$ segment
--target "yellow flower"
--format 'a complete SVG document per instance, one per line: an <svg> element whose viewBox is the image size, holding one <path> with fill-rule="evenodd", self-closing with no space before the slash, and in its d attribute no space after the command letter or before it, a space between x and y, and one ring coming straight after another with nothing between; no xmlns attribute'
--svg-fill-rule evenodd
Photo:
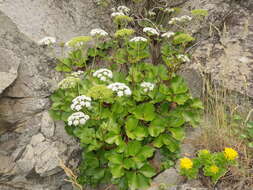
<svg viewBox="0 0 253 190"><path fill-rule="evenodd" d="M237 150L236 152L234 149L230 148L225 148L224 153L224 154L226 158L226 159L231 160L235 160L238 156Z"/></svg>
<svg viewBox="0 0 253 190"><path fill-rule="evenodd" d="M216 165L212 165L212 167L211 165L209 169L210 171L211 172L215 174L218 173L219 169Z"/></svg>
<svg viewBox="0 0 253 190"><path fill-rule="evenodd" d="M180 167L185 169L189 169L192 168L193 164L192 160L186 157L182 158L180 160Z"/></svg>

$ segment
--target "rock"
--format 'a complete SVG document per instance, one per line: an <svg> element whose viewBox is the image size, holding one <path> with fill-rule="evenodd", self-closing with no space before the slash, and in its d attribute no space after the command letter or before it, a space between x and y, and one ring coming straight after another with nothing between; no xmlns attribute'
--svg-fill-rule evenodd
<svg viewBox="0 0 253 190"><path fill-rule="evenodd" d="M36 135L34 135L31 139L31 140L30 144L34 147L39 144L45 140L44 136L40 133Z"/></svg>
<svg viewBox="0 0 253 190"><path fill-rule="evenodd" d="M34 150L32 146L31 145L27 145L24 154L23 152L23 157L19 160L17 162L17 166L21 169L23 173L27 173L28 174L34 167L35 163Z"/></svg>
<svg viewBox="0 0 253 190"><path fill-rule="evenodd" d="M51 118L48 112L44 112L42 115L41 126L41 132L48 138L53 136L54 134L55 127L53 119Z"/></svg>
<svg viewBox="0 0 253 190"><path fill-rule="evenodd" d="M0 159L1 163L0 168L0 175L4 174L9 173L9 171L13 169L14 165L14 164L10 158L11 157L5 156L0 154Z"/></svg>
<svg viewBox="0 0 253 190"><path fill-rule="evenodd" d="M56 147L50 142L45 142L40 144L33 149L37 150L35 151L36 157L35 171L42 176L45 176L52 175L58 172L60 168L59 167L59 158L60 156L57 147Z"/></svg>
<svg viewBox="0 0 253 190"><path fill-rule="evenodd" d="M193 92L198 90L197 95L204 89L201 83L211 82L217 86L221 86L229 90L253 98L253 74L252 76L253 68L253 37L252 39L253 31L253 17L252 12L253 6L251 0L231 2L232 5L227 2L220 0L211 0L207 2L203 1L191 0L184 5L184 8L197 9L205 9L209 11L208 20L204 21L208 25L203 24L201 30L199 30L195 33L201 38L196 46L192 56L193 60L192 63L184 66L184 70L187 70L183 74L192 88ZM210 27L209 23L213 23L217 28L210 32ZM228 16L229 12L233 12L232 14ZM227 17L225 20L219 19Z"/></svg>
<svg viewBox="0 0 253 190"><path fill-rule="evenodd" d="M152 183L150 188L147 189L150 190L160 190L160 187L162 187L169 190L170 189L175 187L172 186L175 186L180 183L182 182L182 176L180 176L176 169L172 168L171 168L169 169L168 169L163 172L156 177L154 179Z"/></svg>
<svg viewBox="0 0 253 190"><path fill-rule="evenodd" d="M21 32L36 42L46 36L52 36L56 37L58 42L66 41L75 36L88 34L93 27L98 27L98 18L96 18L96 14L94 5L92 2L76 0L68 1L70 0L64 0L60 1L56 0L45 0L41 1L25 0L22 1L18 0L4 0L0 6L0 10L10 17L17 26Z"/></svg>
<svg viewBox="0 0 253 190"><path fill-rule="evenodd" d="M6 49L0 48L0 82L1 80L0 87L0 94L9 86L14 82L17 77L17 72L20 62L20 60L13 52Z"/></svg>

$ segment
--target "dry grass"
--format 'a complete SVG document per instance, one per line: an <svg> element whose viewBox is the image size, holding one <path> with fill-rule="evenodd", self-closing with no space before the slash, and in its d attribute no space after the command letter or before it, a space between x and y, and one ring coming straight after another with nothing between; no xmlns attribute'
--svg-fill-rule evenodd
<svg viewBox="0 0 253 190"><path fill-rule="evenodd" d="M203 100L205 107L205 113L204 120L202 124L202 128L203 134L197 139L193 142L197 149L208 149L213 152L222 151L224 150L224 147L231 147L238 151L239 155L239 162L238 167L231 168L229 172L222 178L218 184L218 189L228 187L229 190L235 190L233 189L242 190L253 190L253 149L247 146L247 142L239 137L245 127L245 123L249 120L252 114L252 108L250 109L251 102L248 97L239 97L232 95L229 91L212 86L209 80L205 85ZM235 123L233 119L235 115L239 115L245 120L239 123ZM208 186L211 187L211 185L208 181Z"/></svg>
<svg viewBox="0 0 253 190"><path fill-rule="evenodd" d="M70 179L65 179L65 181L70 182L72 185L74 189L83 190L84 190L82 186L78 183L77 179L78 177L71 169L67 167L61 159L59 159L59 166L63 169L65 173L68 177Z"/></svg>

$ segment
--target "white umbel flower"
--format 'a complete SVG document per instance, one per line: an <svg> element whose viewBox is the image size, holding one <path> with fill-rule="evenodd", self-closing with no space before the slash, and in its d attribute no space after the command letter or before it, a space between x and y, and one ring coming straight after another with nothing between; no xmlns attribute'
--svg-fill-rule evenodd
<svg viewBox="0 0 253 190"><path fill-rule="evenodd" d="M93 73L93 77L97 77L98 78L102 81L108 81L109 78L110 80L113 76L113 75L112 71L108 69L103 68L101 69L100 69L96 71Z"/></svg>
<svg viewBox="0 0 253 190"><path fill-rule="evenodd" d="M117 96L121 97L122 96L128 96L132 94L132 93L129 87L123 83L115 82L117 83L113 83L107 86L107 88L111 89L112 91L116 92Z"/></svg>
<svg viewBox="0 0 253 190"><path fill-rule="evenodd" d="M68 118L68 124L69 126L73 126L84 125L87 121L88 119L89 121L90 117L82 112L76 112L74 113L70 116Z"/></svg>
<svg viewBox="0 0 253 190"><path fill-rule="evenodd" d="M130 10L128 7L124 6L119 6L117 9L118 11L124 13L129 14Z"/></svg>
<svg viewBox="0 0 253 190"><path fill-rule="evenodd" d="M76 98L72 100L71 109L74 111L79 111L84 107L88 108L89 110L91 107L91 98L87 96L83 95L79 96L76 97Z"/></svg>
<svg viewBox="0 0 253 190"><path fill-rule="evenodd" d="M93 36L106 36L109 34L107 32L99 28L91 30L90 35Z"/></svg>
<svg viewBox="0 0 253 190"><path fill-rule="evenodd" d="M144 29L143 27L143 32L144 32L151 35L159 35L159 32L154 28L149 27L145 27Z"/></svg>
<svg viewBox="0 0 253 190"><path fill-rule="evenodd" d="M42 39L38 41L38 45L48 45L56 43L56 38L54 37L46 37L42 38Z"/></svg>
<svg viewBox="0 0 253 190"><path fill-rule="evenodd" d="M188 56L186 55L181 54L177 55L177 58L184 62L190 62L190 60Z"/></svg>
<svg viewBox="0 0 253 190"><path fill-rule="evenodd" d="M155 84L148 82L142 82L140 85L143 89L144 92L148 92L153 90L155 86Z"/></svg>
<svg viewBox="0 0 253 190"><path fill-rule="evenodd" d="M173 32L168 31L168 32L165 33L160 36L167 38L170 38L176 34Z"/></svg>
<svg viewBox="0 0 253 190"><path fill-rule="evenodd" d="M78 77L80 77L84 72L80 70L79 71L73 72L72 71L71 76Z"/></svg>
<svg viewBox="0 0 253 190"><path fill-rule="evenodd" d="M175 9L173 8L166 8L164 11L164 12L171 13L175 12Z"/></svg>
<svg viewBox="0 0 253 190"><path fill-rule="evenodd" d="M138 36L140 37L135 37L130 40L130 42L138 42L142 41L143 42L147 42L147 39L143 37Z"/></svg>
<svg viewBox="0 0 253 190"><path fill-rule="evenodd" d="M122 12L113 12L111 15L111 17L123 16L126 15Z"/></svg>
<svg viewBox="0 0 253 190"><path fill-rule="evenodd" d="M186 15L179 17L175 17L170 20L169 23L170 24L174 24L178 22L185 22L193 20L191 19L193 18L187 15Z"/></svg>

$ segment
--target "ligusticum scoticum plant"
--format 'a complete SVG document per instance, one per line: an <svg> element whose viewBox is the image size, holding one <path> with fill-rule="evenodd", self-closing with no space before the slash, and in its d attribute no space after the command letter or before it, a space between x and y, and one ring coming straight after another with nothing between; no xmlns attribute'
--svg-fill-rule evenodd
<svg viewBox="0 0 253 190"><path fill-rule="evenodd" d="M52 105L50 112L53 119L65 121L65 130L71 135L79 139L83 151L82 156L82 161L79 167L79 183L83 185L93 185L113 183L123 190L131 189L132 190L145 188L149 186L153 177L166 168L171 166L178 157L180 150L180 144L185 134L184 129L187 124L194 126L198 124L201 111L203 107L200 100L192 97L184 80L175 73L181 64L190 61L189 57L185 53L185 49L194 39L189 35L176 31L166 31L162 28L147 26L141 29L142 35L138 32L138 37L134 28L130 28L128 24L134 20L131 16L131 10L124 6L120 6L111 16L117 28L114 36L101 29L95 29L91 31L90 36L80 36L70 40L67 44L71 49L67 58L60 59L56 69L67 73L65 78L59 83L59 87L51 97ZM154 43L159 43L159 59L154 60ZM154 157L158 153L162 155L161 165L154 164ZM88 44L91 40L95 43Z"/></svg>

